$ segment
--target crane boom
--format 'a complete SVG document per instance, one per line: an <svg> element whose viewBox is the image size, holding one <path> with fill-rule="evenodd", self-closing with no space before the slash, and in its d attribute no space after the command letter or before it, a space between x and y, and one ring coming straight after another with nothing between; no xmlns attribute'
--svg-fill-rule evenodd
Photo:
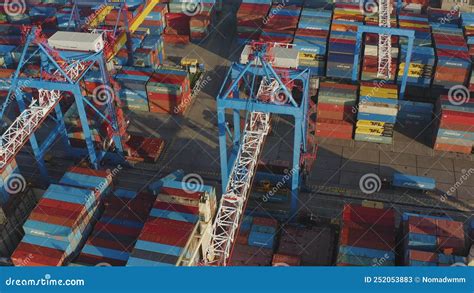
<svg viewBox="0 0 474 293"><path fill-rule="evenodd" d="M391 40L391 36L386 34L380 34L378 42L378 68L377 77L382 78L389 79L391 76ZM379 19L379 27L391 28L390 18L392 7L390 0L379 0L379 9L378 13Z"/></svg>
<svg viewBox="0 0 474 293"><path fill-rule="evenodd" d="M240 149L230 175L228 184L224 193L222 196L216 219L213 225L212 242L204 258L206 265L215 265L226 266L230 255L233 244L243 213L257 165L259 156L270 127L270 116L268 113L256 112L252 112L245 128Z"/></svg>

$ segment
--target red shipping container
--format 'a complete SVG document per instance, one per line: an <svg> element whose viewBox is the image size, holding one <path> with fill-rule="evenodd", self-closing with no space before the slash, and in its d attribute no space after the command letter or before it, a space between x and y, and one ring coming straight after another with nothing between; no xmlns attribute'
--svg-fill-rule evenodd
<svg viewBox="0 0 474 293"><path fill-rule="evenodd" d="M436 234L440 236L449 237L464 238L464 232L463 223L461 222L448 220L446 219L438 219L436 220L437 228L437 232Z"/></svg>
<svg viewBox="0 0 474 293"><path fill-rule="evenodd" d="M153 208L165 210L178 212L192 214L198 215L199 213L199 207L177 204L164 202L157 200L154 205Z"/></svg>
<svg viewBox="0 0 474 293"><path fill-rule="evenodd" d="M277 228L278 226L278 221L275 219L260 217L254 217L253 220L253 225L256 225L265 226Z"/></svg>
<svg viewBox="0 0 474 293"><path fill-rule="evenodd" d="M408 250L407 255L408 259L417 261L428 262L432 262L437 263L438 261L438 255L435 253L422 251L414 250Z"/></svg>
<svg viewBox="0 0 474 293"><path fill-rule="evenodd" d="M300 257L296 256L287 255L283 254L275 254L273 255L272 264L274 266L300 266L301 262L301 261Z"/></svg>
<svg viewBox="0 0 474 293"><path fill-rule="evenodd" d="M343 218L344 222L353 222L367 224L371 226L375 225L380 226L391 228L395 227L395 213L393 209L380 209L360 206L352 205L344 205Z"/></svg>

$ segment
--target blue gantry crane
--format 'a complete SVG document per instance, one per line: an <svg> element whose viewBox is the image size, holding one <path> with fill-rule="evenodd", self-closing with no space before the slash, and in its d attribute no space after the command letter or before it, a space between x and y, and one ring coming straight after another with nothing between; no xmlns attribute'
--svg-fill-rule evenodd
<svg viewBox="0 0 474 293"><path fill-rule="evenodd" d="M214 225L211 244L205 256L204 263L208 265L226 265L230 257L233 245L251 189L259 158L267 135L270 129L271 114L288 115L294 117L294 135L291 177L291 217L297 212L298 194L301 182L301 172L307 159L315 157L315 146L308 145L308 119L310 74L309 70L302 71L287 69L278 69L273 66L275 56L271 55L273 48L286 45L262 43L254 42L251 46L251 52L249 56L249 62L245 65L233 63L226 77L217 99L217 107L221 171L223 192ZM233 117L233 131L230 130L226 121L226 110L231 110ZM297 82L301 93L297 97L293 92L290 85ZM241 113L246 111L246 118L245 129L240 129ZM241 97L239 85L243 85L249 97ZM227 142L229 136L232 144L229 150ZM309 140L314 144L315 140Z"/></svg>
<svg viewBox="0 0 474 293"><path fill-rule="evenodd" d="M17 154L25 144L29 141L42 176L43 182L47 184L49 179L44 160L44 155L58 137L62 136L67 149L71 155L77 154L79 150L73 150L69 143L60 102L68 93L72 95L76 104L87 147L88 156L93 167L98 168L100 160L104 157L107 152L95 149L87 117L86 107L93 111L107 123L109 132L114 148L119 155L123 153L123 139L126 135L126 122L123 117L118 99L114 93L114 88L105 66L104 56L102 48L95 50L61 51L56 49L51 46L39 27L24 27L24 48L17 69L13 75L9 91L0 114L2 119L6 109L11 105L10 101L16 100L20 113L0 138L0 171L4 168ZM103 104L99 105L83 95L81 82L90 70L96 70L100 72L103 89L100 94L104 95ZM41 125L47 117L51 117L57 125L50 130L48 135L40 146L35 132ZM25 71L30 63L36 61L40 62L40 76L29 76ZM37 96L28 101L26 93L27 88L37 90ZM75 33L77 38L84 37L87 33ZM95 38L100 38L101 34L92 34Z"/></svg>

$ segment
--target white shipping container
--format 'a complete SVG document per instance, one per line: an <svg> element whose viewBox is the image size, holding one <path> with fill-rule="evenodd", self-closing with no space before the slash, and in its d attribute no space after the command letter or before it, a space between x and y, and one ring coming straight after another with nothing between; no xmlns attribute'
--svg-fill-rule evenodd
<svg viewBox="0 0 474 293"><path fill-rule="evenodd" d="M86 51L89 52L98 52L104 49L104 42L101 34L93 33L74 32L70 32L58 31L52 36L48 40L48 44L53 48L60 50Z"/></svg>
<svg viewBox="0 0 474 293"><path fill-rule="evenodd" d="M298 68L299 62L299 53L298 49L294 48L274 47L270 49L270 53L274 58L273 64L275 67L288 68L294 68L294 69ZM246 45L243 50L240 59L240 64L247 64L249 61L249 57L251 50L251 45ZM260 61L254 60L254 65L261 66Z"/></svg>
<svg viewBox="0 0 474 293"><path fill-rule="evenodd" d="M377 57L378 55L378 46L374 45L365 45L364 54L366 56L373 56ZM398 56L398 48L396 47L392 47L391 50L391 57L393 58L397 58Z"/></svg>
<svg viewBox="0 0 474 293"><path fill-rule="evenodd" d="M398 112L398 109L396 108L391 108L377 107L364 104L359 106L359 112L375 114L383 115L396 116Z"/></svg>

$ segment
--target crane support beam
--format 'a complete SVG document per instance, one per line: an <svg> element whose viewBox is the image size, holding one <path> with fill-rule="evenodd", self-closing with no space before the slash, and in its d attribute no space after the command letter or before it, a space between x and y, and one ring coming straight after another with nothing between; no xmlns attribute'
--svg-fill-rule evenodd
<svg viewBox="0 0 474 293"><path fill-rule="evenodd" d="M404 96L406 88L408 74L408 70L410 66L415 34L413 30L402 29L396 28L387 28L371 26L359 25L357 31L356 43L356 47L354 56L354 60L352 72L352 80L357 82L359 75L359 67L363 35L364 33L368 33L399 36L408 38L407 51L405 61L405 65L400 88L399 95L399 99L404 99Z"/></svg>

